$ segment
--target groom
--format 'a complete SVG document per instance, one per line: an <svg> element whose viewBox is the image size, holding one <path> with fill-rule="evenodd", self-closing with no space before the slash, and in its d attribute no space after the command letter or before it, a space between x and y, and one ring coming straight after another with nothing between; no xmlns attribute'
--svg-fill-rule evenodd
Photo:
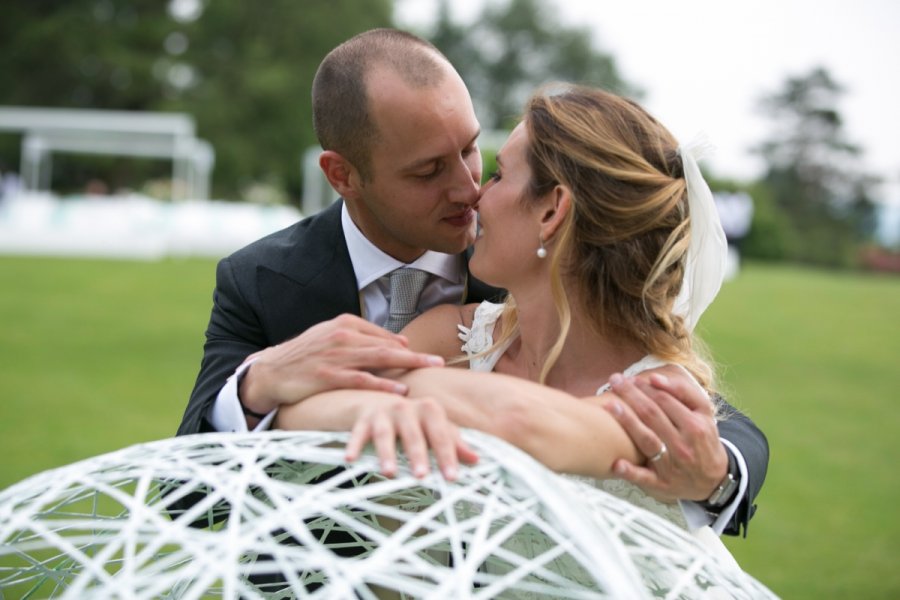
<svg viewBox="0 0 900 600"><path fill-rule="evenodd" d="M292 403L320 391L343 387L405 393L403 386L375 374L384 369L409 369L440 364L440 359L409 351L400 337L383 329L391 311L391 272L406 266L428 273L415 312L420 313L440 303L480 302L499 293L469 276L465 251L473 240L482 164L477 142L480 129L467 88L451 64L429 42L396 30L379 29L360 34L337 47L322 61L312 87L315 130L323 149L319 165L342 200L316 215L258 241L222 260L217 267L217 281L201 369L177 434L267 429L279 405ZM718 426L697 410L702 401L691 387L662 390L643 382L618 385L620 400L609 408L645 455L657 458L645 468L620 463L616 474L659 496L690 501L697 526L710 523L720 532L736 533L747 524L767 469L768 451L764 435L740 413Z"/></svg>

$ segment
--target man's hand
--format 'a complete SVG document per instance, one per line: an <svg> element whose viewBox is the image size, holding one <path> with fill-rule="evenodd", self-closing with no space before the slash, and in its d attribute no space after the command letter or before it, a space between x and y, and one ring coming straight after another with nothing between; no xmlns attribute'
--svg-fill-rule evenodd
<svg viewBox="0 0 900 600"><path fill-rule="evenodd" d="M267 413L281 405L296 403L316 393L341 388L371 390L405 394L407 390L405 385L391 379L377 376L373 371L404 370L443 365L442 357L414 352L408 349L406 338L387 331L354 315L342 315L334 319L320 323L292 339L249 356L247 360L256 360L242 378L239 395L244 406L256 412Z"/></svg>
<svg viewBox="0 0 900 600"><path fill-rule="evenodd" d="M622 426L643 454L650 458L644 467L620 460L613 465L614 475L637 485L649 494L663 501L673 501L677 499L701 501L706 499L725 476L728 464L726 451L720 440L712 405L705 392L678 367L666 367L664 371L639 375L635 378L626 378L615 374L610 380L612 391L620 398L611 400L604 405ZM666 450L658 456L664 446Z"/></svg>

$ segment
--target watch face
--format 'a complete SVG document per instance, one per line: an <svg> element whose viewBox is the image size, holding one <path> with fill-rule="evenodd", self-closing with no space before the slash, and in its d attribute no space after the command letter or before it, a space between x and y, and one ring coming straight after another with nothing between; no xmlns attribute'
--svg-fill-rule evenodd
<svg viewBox="0 0 900 600"><path fill-rule="evenodd" d="M730 450L726 446L726 453L728 460L727 471L725 476L704 504L710 507L717 508L723 506L730 501L739 487L740 471L735 458Z"/></svg>
<svg viewBox="0 0 900 600"><path fill-rule="evenodd" d="M719 485L705 503L714 507L720 507L729 501L732 497L738 485L731 473L727 473L726 476Z"/></svg>

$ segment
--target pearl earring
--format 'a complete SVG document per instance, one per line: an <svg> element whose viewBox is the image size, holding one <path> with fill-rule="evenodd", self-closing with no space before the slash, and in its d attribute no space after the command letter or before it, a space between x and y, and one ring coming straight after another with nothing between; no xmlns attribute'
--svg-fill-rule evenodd
<svg viewBox="0 0 900 600"><path fill-rule="evenodd" d="M548 254L546 248L545 250L543 239L539 237L540 243L540 247L537 249L536 254L538 258L542 259L546 258L547 254Z"/></svg>

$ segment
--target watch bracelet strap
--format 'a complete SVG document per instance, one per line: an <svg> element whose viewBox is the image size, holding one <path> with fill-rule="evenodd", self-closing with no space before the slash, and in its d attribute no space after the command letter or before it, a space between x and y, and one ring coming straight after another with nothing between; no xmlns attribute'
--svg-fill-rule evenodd
<svg viewBox="0 0 900 600"><path fill-rule="evenodd" d="M739 488L740 474L736 461L731 451L726 447L725 449L728 460L727 471L725 476L706 500L699 503L708 511L718 512L724 506L730 502Z"/></svg>

